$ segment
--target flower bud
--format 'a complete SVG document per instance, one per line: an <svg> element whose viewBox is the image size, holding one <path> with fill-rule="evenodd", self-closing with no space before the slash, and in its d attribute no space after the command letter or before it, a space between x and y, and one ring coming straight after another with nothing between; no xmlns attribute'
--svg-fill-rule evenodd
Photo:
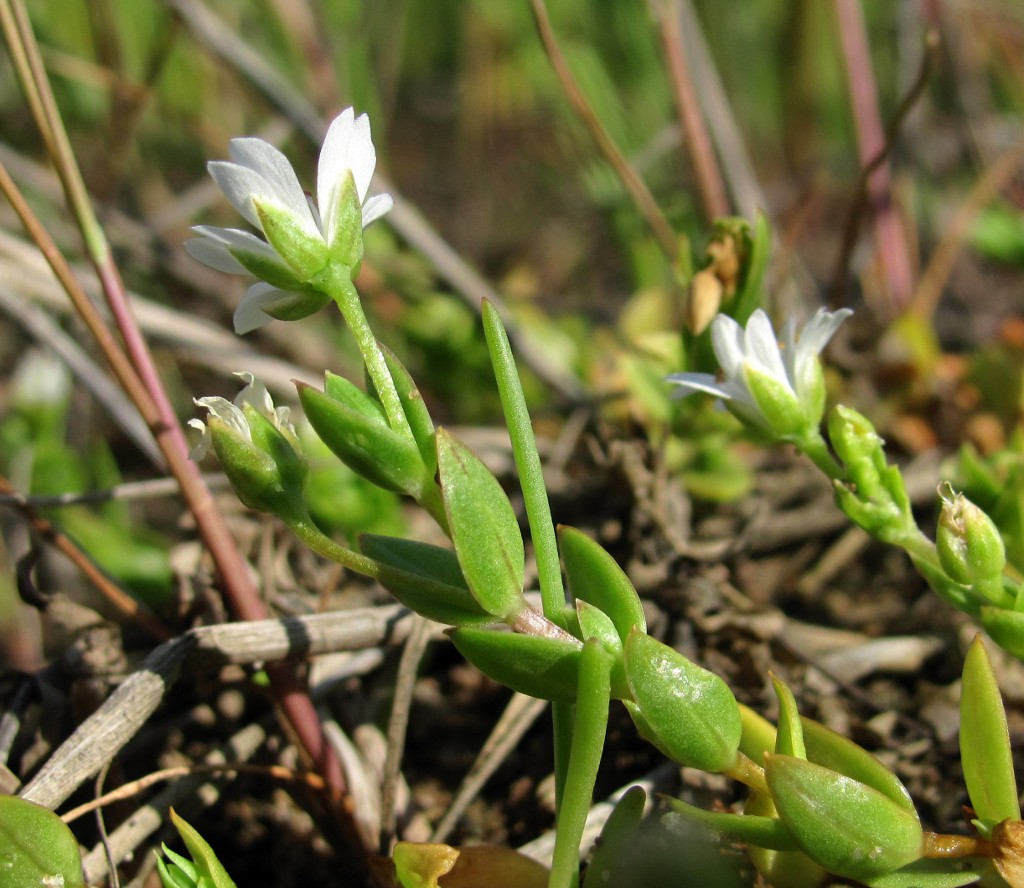
<svg viewBox="0 0 1024 888"><path fill-rule="evenodd" d="M197 461L213 447L232 486L243 503L253 509L280 515L293 515L302 508L302 490L309 470L294 430L288 421L288 408L275 408L265 388L248 373L236 374L250 382L233 403L219 397L207 397L196 400L196 404L209 410L210 415L206 424L194 419L188 424L202 432L202 439L189 455Z"/></svg>
<svg viewBox="0 0 1024 888"><path fill-rule="evenodd" d="M1001 577L1006 563L1005 546L999 530L985 512L960 493L950 497L943 494L943 505L940 513L936 538L936 548L942 567L951 578L964 585L973 585Z"/></svg>

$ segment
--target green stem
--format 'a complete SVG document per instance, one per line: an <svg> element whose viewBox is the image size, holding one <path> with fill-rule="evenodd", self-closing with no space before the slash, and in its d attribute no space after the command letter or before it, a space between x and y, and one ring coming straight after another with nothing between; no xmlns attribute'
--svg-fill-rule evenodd
<svg viewBox="0 0 1024 888"><path fill-rule="evenodd" d="M574 888L578 881L579 865L579 851L591 803L599 765L601 760L608 717L611 688L611 656L595 638L585 643L580 662L574 725L567 771L573 778L565 784L562 804L557 815L555 844L548 888Z"/></svg>
<svg viewBox="0 0 1024 888"><path fill-rule="evenodd" d="M828 477L832 480L845 480L845 472L832 455L824 439L819 430L816 427L813 431L796 443L797 448L806 456Z"/></svg>
<svg viewBox="0 0 1024 888"><path fill-rule="evenodd" d="M322 290L334 300L354 337L364 362L367 373L393 430L414 440L413 434L383 354L367 320L360 298L347 269L332 264L325 272L324 277L318 282Z"/></svg>

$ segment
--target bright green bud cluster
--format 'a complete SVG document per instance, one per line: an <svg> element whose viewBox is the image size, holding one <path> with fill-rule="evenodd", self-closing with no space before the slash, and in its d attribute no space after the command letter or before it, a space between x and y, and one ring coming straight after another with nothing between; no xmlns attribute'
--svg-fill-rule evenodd
<svg viewBox="0 0 1024 888"><path fill-rule="evenodd" d="M1006 564L1006 555L1004 541L998 529L988 515L961 493L944 497L936 535L936 549L942 566L948 575L961 584L971 586L996 580L1001 584L1001 577Z"/></svg>

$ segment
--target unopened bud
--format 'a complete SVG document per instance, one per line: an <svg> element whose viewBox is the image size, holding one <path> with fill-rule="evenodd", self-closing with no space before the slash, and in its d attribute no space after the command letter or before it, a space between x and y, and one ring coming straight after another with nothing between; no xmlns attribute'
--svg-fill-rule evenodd
<svg viewBox="0 0 1024 888"><path fill-rule="evenodd" d="M975 585L1001 576L1006 563L1005 544L998 529L986 513L960 493L952 496L952 489L947 483L946 492L940 491L943 501L936 537L936 548L942 567L951 578L964 585Z"/></svg>

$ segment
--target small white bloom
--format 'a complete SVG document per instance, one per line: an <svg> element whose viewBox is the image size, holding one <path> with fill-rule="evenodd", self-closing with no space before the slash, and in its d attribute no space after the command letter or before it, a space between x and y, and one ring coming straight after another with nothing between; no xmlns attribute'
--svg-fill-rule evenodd
<svg viewBox="0 0 1024 888"><path fill-rule="evenodd" d="M287 406L275 407L271 397L264 384L248 372L242 371L233 374L247 383L232 402L218 396L213 396L194 399L196 405L205 408L215 417L248 442L252 443L251 429L242 408L248 404L269 419L278 430L295 438L295 430L289 419L290 412ZM190 450L189 457L198 462L208 454L212 446L212 435L206 423L198 419L190 419L187 425L200 432L200 441Z"/></svg>
<svg viewBox="0 0 1024 888"><path fill-rule="evenodd" d="M230 141L228 161L212 161L208 166L211 175L236 210L268 240L239 229L197 226L193 230L201 237L187 241L184 246L192 257L222 272L251 275L262 279L248 289L233 317L237 333L246 333L276 317L292 320L310 314L329 301L307 286L310 277L320 270L338 241L347 233L339 228L340 204L349 175L353 179L361 209L363 229L393 207L393 199L387 194L367 196L376 161L367 114L357 118L349 107L331 123L319 155L316 204L304 193L289 160L275 147L259 138L237 138ZM263 223L270 218L281 231L272 231ZM272 244L289 247L283 253Z"/></svg>
<svg viewBox="0 0 1024 888"><path fill-rule="evenodd" d="M722 371L722 378L703 373L682 373L669 376L666 380L682 387L680 397L699 391L707 392L725 401L727 406L742 419L781 438L791 438L820 423L824 407L824 387L819 355L840 325L853 312L846 308L833 313L821 308L798 335L792 318L785 325L781 349L767 314L759 308L751 316L745 329L727 315L718 315L711 326L712 345Z"/></svg>

